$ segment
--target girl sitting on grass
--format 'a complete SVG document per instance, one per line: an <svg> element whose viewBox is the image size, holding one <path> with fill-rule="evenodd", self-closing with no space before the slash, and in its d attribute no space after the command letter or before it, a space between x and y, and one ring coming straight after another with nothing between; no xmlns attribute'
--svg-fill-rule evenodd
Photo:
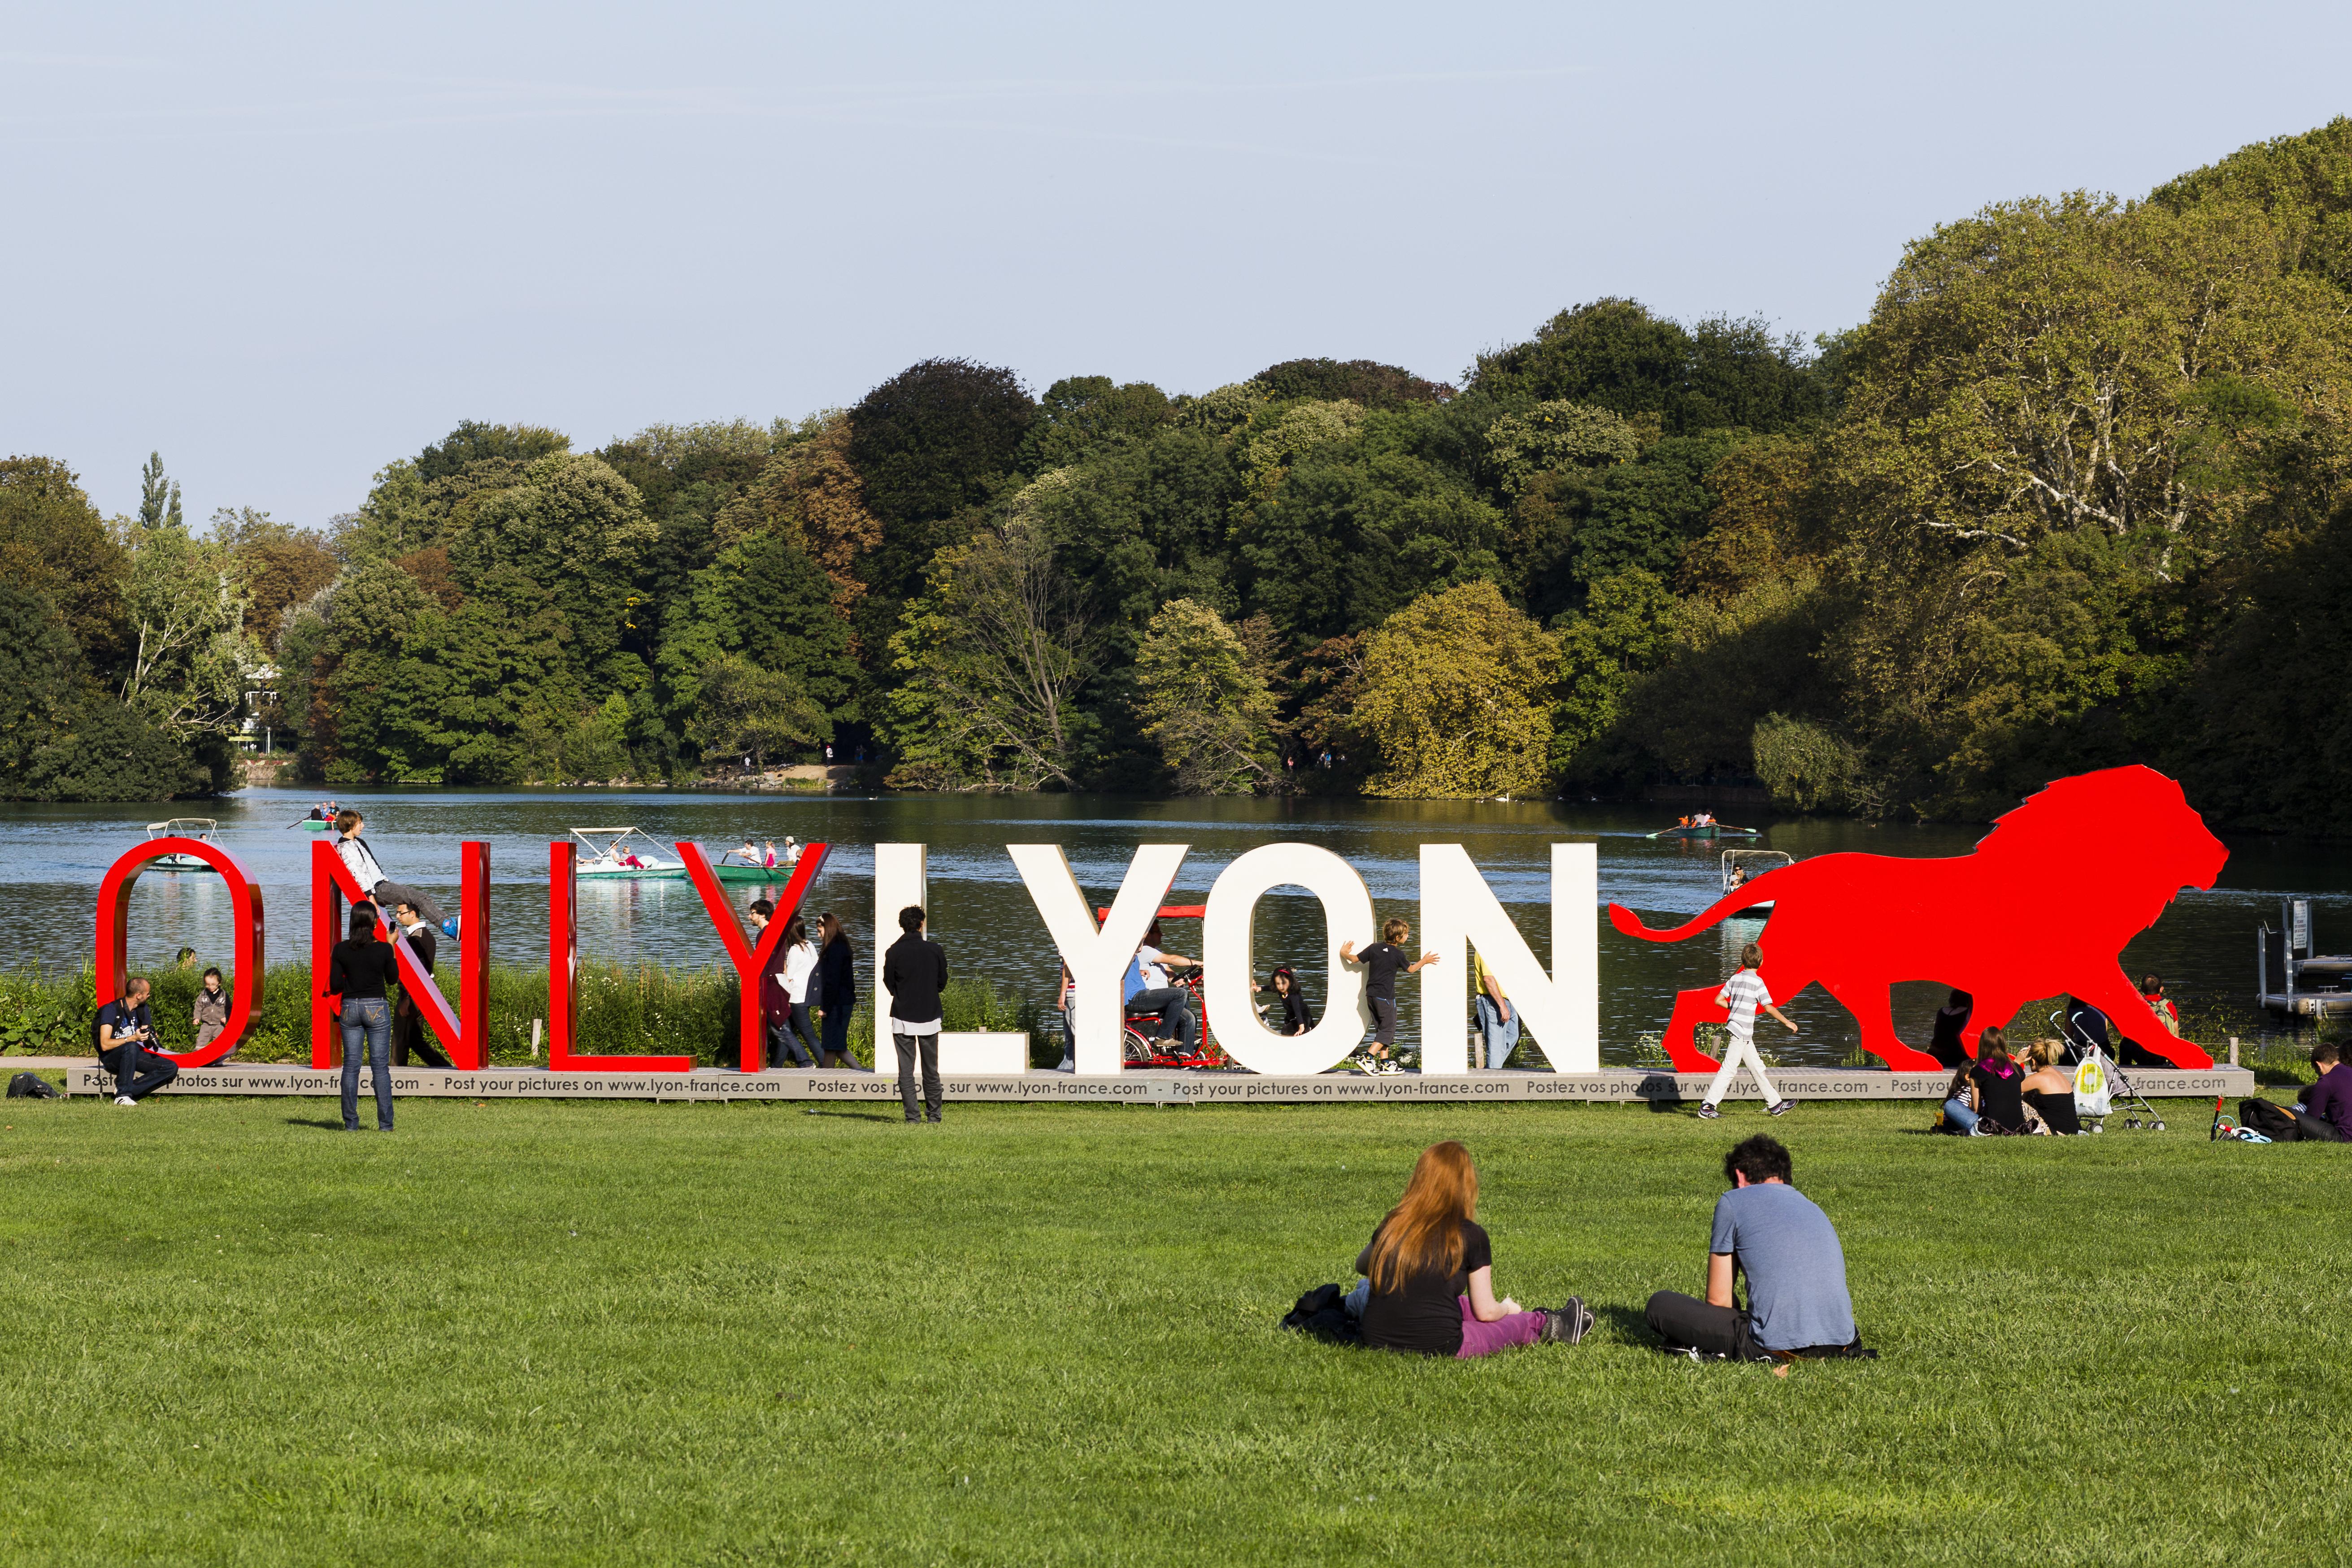
<svg viewBox="0 0 2352 1568"><path fill-rule="evenodd" d="M1988 1027L1980 1034L1976 1062L1969 1070L1968 1080L1972 1104L1979 1119L1975 1131L1980 1134L2025 1132L2025 1120L2021 1093L2025 1075L2009 1055L2004 1031L1998 1027Z"/></svg>
<svg viewBox="0 0 2352 1568"><path fill-rule="evenodd" d="M1427 1148L1420 1157L1402 1197L1383 1219L1355 1264L1370 1284L1361 1320L1364 1342L1369 1346L1465 1359L1538 1341L1577 1343L1591 1328L1594 1318L1577 1297L1557 1310L1523 1310L1511 1299L1496 1300L1493 1294L1491 1246L1486 1231L1474 1221L1478 1179L1465 1144L1449 1140Z"/></svg>

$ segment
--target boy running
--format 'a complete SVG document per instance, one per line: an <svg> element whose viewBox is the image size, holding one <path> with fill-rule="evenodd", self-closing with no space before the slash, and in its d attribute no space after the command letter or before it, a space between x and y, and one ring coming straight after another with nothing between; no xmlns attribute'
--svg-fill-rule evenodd
<svg viewBox="0 0 2352 1568"><path fill-rule="evenodd" d="M1762 960L1759 944L1750 942L1741 949L1741 968L1724 984L1715 1001L1729 1009L1728 1029L1729 1042L1717 1072L1697 1112L1702 1119L1716 1119L1721 1115L1717 1108L1739 1068L1745 1065L1753 1075L1769 1113L1779 1117L1793 1108L1793 1101L1778 1098L1752 1039L1758 1008L1763 1009L1794 1034L1798 1027L1779 1011L1757 971Z"/></svg>

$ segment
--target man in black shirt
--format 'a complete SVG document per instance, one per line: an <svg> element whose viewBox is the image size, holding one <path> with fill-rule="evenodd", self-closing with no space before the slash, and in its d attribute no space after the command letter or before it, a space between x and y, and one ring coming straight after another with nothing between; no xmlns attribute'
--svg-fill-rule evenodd
<svg viewBox="0 0 2352 1568"><path fill-rule="evenodd" d="M1360 963L1367 971L1367 996L1374 1019L1374 1040L1365 1069L1377 1073L1394 1073L1400 1070L1391 1055L1398 1020L1395 984L1398 973L1412 973L1439 960L1435 952L1425 953L1418 960L1410 960L1399 945L1410 939L1410 926L1404 920L1392 918L1381 925L1381 940L1357 952L1352 940L1343 944L1340 954L1343 963Z"/></svg>
<svg viewBox="0 0 2352 1568"><path fill-rule="evenodd" d="M412 1050L429 1067L446 1069L453 1064L430 1040L416 1003L404 980L394 1016L392 1061L396 1066L407 1066ZM402 899L393 905L403 936L427 974L435 973L438 935L414 903Z"/></svg>
<svg viewBox="0 0 2352 1568"><path fill-rule="evenodd" d="M942 1015L940 993L949 977L943 947L924 936L925 912L919 906L908 906L898 915L903 936L885 952L881 985L890 997L887 1027L894 1042L898 1064L898 1081L907 1123L940 1122L943 1094L938 1064L938 1044ZM919 1056L924 1114L919 1114L915 1074Z"/></svg>
<svg viewBox="0 0 2352 1568"><path fill-rule="evenodd" d="M175 1063L145 1048L155 1041L148 1003L152 986L146 979L133 976L125 983L123 996L98 1010L96 1026L100 1062L118 1079L117 1106L129 1107L173 1080L178 1074Z"/></svg>

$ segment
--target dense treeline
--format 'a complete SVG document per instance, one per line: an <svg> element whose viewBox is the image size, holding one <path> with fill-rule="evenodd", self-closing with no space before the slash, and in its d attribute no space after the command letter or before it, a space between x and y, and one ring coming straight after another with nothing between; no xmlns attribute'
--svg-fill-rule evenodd
<svg viewBox="0 0 2352 1568"><path fill-rule="evenodd" d="M1910 245L1864 325L1807 344L1746 320L1676 323L1621 298L1569 309L1444 385L1372 362L1290 361L1199 396L1077 375L1032 395L1010 372L952 359L919 363L845 408L794 423L656 427L584 454L557 431L473 423L382 471L359 510L317 534L226 511L199 538L155 463L140 519L102 521L58 463L21 458L1 468L1 766L14 794L58 798L183 792L215 779L246 674L268 660L279 671L267 715L323 781L678 780L772 760L868 751L903 788L1619 795L1654 782L1760 778L1792 806L1981 817L2053 774L2136 759L2175 770L2221 821L2325 822L2352 759L2342 600L2352 581L2346 418L2352 413L2352 120L2240 153L2128 204L2081 195L1993 206Z"/></svg>

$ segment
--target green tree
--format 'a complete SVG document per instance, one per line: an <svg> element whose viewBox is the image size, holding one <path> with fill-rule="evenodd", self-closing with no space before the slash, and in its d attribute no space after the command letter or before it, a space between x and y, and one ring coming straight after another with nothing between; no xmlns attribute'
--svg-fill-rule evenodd
<svg viewBox="0 0 2352 1568"><path fill-rule="evenodd" d="M142 469L142 496L138 521L143 528L153 529L168 526L176 528L184 526L181 488L177 481L169 479L161 462L160 453L151 451L151 457Z"/></svg>
<svg viewBox="0 0 2352 1568"><path fill-rule="evenodd" d="M700 695L689 736L710 755L749 754L755 767L764 767L768 758L795 747L821 744L833 732L821 708L786 676L765 670L738 655L727 654L711 660L698 673Z"/></svg>
<svg viewBox="0 0 2352 1568"><path fill-rule="evenodd" d="M242 632L246 605L239 563L232 547L194 538L184 523L170 521L129 530L123 542L131 562L124 600L133 636L132 653L119 687L122 701L176 741L192 742L234 734L242 724L247 678L264 662L259 648Z"/></svg>
<svg viewBox="0 0 2352 1568"><path fill-rule="evenodd" d="M1325 357L1284 361L1259 373L1252 381L1265 389L1266 395L1276 400L1303 397L1327 401L1349 401L1368 408L1398 406L1405 404L1439 402L1454 395L1451 386L1419 377L1399 367L1367 360L1339 362Z"/></svg>
<svg viewBox="0 0 2352 1568"><path fill-rule="evenodd" d="M131 638L122 602L129 565L128 558L66 464L46 457L12 457L0 461L0 578L43 595L57 607L64 626L94 674L110 678L129 653Z"/></svg>
<svg viewBox="0 0 2352 1568"><path fill-rule="evenodd" d="M1017 463L1022 471L1039 474L1150 438L1172 417L1172 405L1159 387L1147 383L1118 384L1108 376L1066 377L1052 384L1041 400Z"/></svg>
<svg viewBox="0 0 2352 1568"><path fill-rule="evenodd" d="M1366 640L1361 690L1353 722L1379 746L1380 766L1366 784L1369 794L1432 798L1528 795L1540 788L1552 737L1552 710L1559 652L1557 639L1507 603L1492 582L1473 582L1417 599L1384 621Z"/></svg>
<svg viewBox="0 0 2352 1568"><path fill-rule="evenodd" d="M939 549L970 538L981 509L1008 485L1036 415L1036 407L1013 372L959 359L923 360L872 390L850 410L846 455L861 482L865 506L881 521L882 540L863 575L872 591L855 613L862 646L878 651L891 635L904 602L922 590L927 566Z"/></svg>
<svg viewBox="0 0 2352 1568"><path fill-rule="evenodd" d="M79 654L53 604L43 594L0 578L0 793L21 799L26 773L35 754L69 732L85 698Z"/></svg>
<svg viewBox="0 0 2352 1568"><path fill-rule="evenodd" d="M1166 604L1150 623L1136 662L1144 733L1157 744L1180 792L1190 795L1243 794L1272 786L1278 775L1275 745L1276 704L1263 668L1251 657L1242 639L1213 608L1186 598Z"/></svg>
<svg viewBox="0 0 2352 1568"><path fill-rule="evenodd" d="M1560 651L1559 701L1555 710L1550 764L1552 773L1574 784L1617 784L1633 768L1620 730L1627 715L1627 699L1638 678L1662 663L1670 645L1676 602L1663 582L1653 574L1635 567L1596 582L1582 611L1567 616L1556 629Z"/></svg>
<svg viewBox="0 0 2352 1568"><path fill-rule="evenodd" d="M902 683L887 700L883 732L900 754L893 786L940 789L1034 790L1049 783L1076 789L1095 724L1080 700L1099 666L1104 637L1084 592L1057 560L1050 543L1034 525L1016 522L938 552L923 595L908 605L891 648Z"/></svg>

